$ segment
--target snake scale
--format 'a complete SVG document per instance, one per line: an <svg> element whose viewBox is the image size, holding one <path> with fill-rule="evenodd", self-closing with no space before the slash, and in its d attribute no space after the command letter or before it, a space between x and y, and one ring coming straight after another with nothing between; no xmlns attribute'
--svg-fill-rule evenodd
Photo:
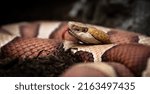
<svg viewBox="0 0 150 94"><path fill-rule="evenodd" d="M70 50L74 54L78 55L78 56L83 62L79 64L68 67L66 70L61 76L150 76L150 37L140 34L119 29L111 28L89 24L82 23L70 21L37 21L35 22L23 22L5 25L0 27L0 38L1 58L22 58L20 59L28 58L32 58L37 56L44 57L50 55L56 55L59 50L64 49L64 51Z"/></svg>

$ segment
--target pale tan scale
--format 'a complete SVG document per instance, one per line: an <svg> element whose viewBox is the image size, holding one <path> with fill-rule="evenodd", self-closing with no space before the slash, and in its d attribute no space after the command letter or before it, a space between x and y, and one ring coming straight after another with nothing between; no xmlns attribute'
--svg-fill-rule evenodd
<svg viewBox="0 0 150 94"><path fill-rule="evenodd" d="M11 41L16 37L20 37L21 36L20 33L20 28L18 28L22 25L30 24L27 22L21 22L19 23L13 23L15 24L11 23L13 24L8 24L1 27L2 30L0 30L0 48L6 44Z"/></svg>
<svg viewBox="0 0 150 94"><path fill-rule="evenodd" d="M147 65L146 69L143 71L142 76L145 77L150 77L150 58L148 58Z"/></svg>
<svg viewBox="0 0 150 94"><path fill-rule="evenodd" d="M18 23L16 24L11 24L5 25L0 28L3 30L0 30L0 48L15 38L15 37L20 36L20 35L19 31L20 33L19 29L19 25L21 24Z"/></svg>
<svg viewBox="0 0 150 94"><path fill-rule="evenodd" d="M150 45L150 37L143 35L139 35L139 43L142 44L146 45Z"/></svg>
<svg viewBox="0 0 150 94"><path fill-rule="evenodd" d="M15 24L10 24L2 26L2 29L6 30L13 36L20 36L20 28L19 30L20 25L24 25L29 23L26 22L23 22Z"/></svg>
<svg viewBox="0 0 150 94"><path fill-rule="evenodd" d="M0 31L0 48L9 42L9 41L13 40L16 36L14 36L4 33Z"/></svg>
<svg viewBox="0 0 150 94"><path fill-rule="evenodd" d="M49 37L56 28L58 28L61 23L62 22L41 22L40 24L39 35L38 33L38 38L49 38Z"/></svg>

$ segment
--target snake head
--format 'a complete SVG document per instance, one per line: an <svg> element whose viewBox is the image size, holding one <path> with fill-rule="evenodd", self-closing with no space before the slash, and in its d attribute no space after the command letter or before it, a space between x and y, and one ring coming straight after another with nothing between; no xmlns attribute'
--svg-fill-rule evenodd
<svg viewBox="0 0 150 94"><path fill-rule="evenodd" d="M68 32L73 36L75 37L81 42L88 44L100 44L101 42L93 37L88 31L89 31L89 28L86 24L77 22L70 21L69 23L68 21L68 25L69 29Z"/></svg>
<svg viewBox="0 0 150 94"><path fill-rule="evenodd" d="M68 22L69 32L71 35L75 37L79 40L84 43L91 44L106 44L110 43L110 41L109 37L106 33L101 30L98 29L93 26L88 25L83 23L75 22Z"/></svg>

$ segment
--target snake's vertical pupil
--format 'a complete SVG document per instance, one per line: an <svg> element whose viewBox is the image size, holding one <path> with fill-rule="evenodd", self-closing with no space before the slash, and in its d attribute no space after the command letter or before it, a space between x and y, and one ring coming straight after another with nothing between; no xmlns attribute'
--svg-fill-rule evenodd
<svg viewBox="0 0 150 94"><path fill-rule="evenodd" d="M87 26L86 28L85 26L82 30L82 32L87 32L88 30Z"/></svg>

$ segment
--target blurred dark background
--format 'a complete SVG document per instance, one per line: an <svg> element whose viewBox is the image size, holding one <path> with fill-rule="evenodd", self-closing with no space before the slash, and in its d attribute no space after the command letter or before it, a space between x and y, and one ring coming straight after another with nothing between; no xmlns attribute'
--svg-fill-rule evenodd
<svg viewBox="0 0 150 94"><path fill-rule="evenodd" d="M92 24L101 25L111 27L119 28L133 31L145 34L150 36L150 0L41 0L37 1L37 0L32 1L22 0L18 1L12 0L2 0L0 4L0 25L4 25L6 24L24 21L28 21L47 20L57 20L62 21L67 20L71 20L84 22Z"/></svg>

